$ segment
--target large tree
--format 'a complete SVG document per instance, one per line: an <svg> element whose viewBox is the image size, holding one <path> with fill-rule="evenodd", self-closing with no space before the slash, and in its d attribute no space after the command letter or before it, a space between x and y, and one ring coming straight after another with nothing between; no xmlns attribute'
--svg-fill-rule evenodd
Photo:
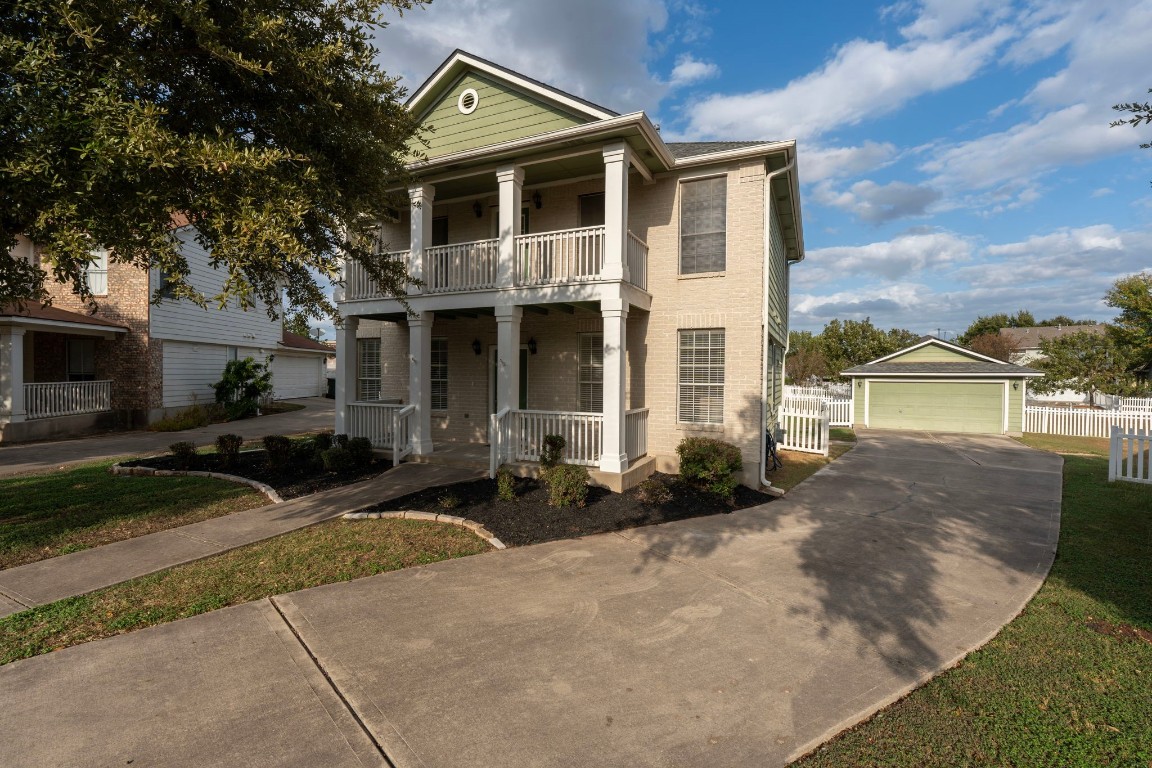
<svg viewBox="0 0 1152 768"><path fill-rule="evenodd" d="M1135 368L1146 368L1152 365L1152 272L1145 272L1118 280L1105 296L1106 304L1121 311L1113 324L1112 331L1118 343L1126 350Z"/></svg>
<svg viewBox="0 0 1152 768"><path fill-rule="evenodd" d="M812 380L826 377L831 373L820 342L820 338L809 331L792 331L789 335L789 350L786 359L786 376L790 384L802 385Z"/></svg>
<svg viewBox="0 0 1152 768"><path fill-rule="evenodd" d="M999 333L986 333L976 337L967 345L969 349L983 355L1007 362L1016 349L1010 338Z"/></svg>
<svg viewBox="0 0 1152 768"><path fill-rule="evenodd" d="M826 324L818 338L830 372L836 375L846 369L893 353L917 340L919 336L913 332L902 329L881 330L872 324L870 317L860 321L850 320L842 321L835 319Z"/></svg>
<svg viewBox="0 0 1152 768"><path fill-rule="evenodd" d="M1128 368L1129 362L1124 350L1111 335L1082 331L1040 342L1040 349L1045 357L1032 365L1045 373L1044 377L1033 381L1029 386L1038 393L1045 394L1066 389L1089 393L1089 404L1094 404L1096 393L1123 394L1131 392L1132 382Z"/></svg>
<svg viewBox="0 0 1152 768"><path fill-rule="evenodd" d="M342 256L357 257L385 290L402 291L403 266L371 254L372 224L386 215L398 182L403 180L406 147L416 131L414 117L401 105L402 88L376 67L372 35L382 24L377 0L16 0L0 5L0 244L7 251L21 234L41 247L38 264L0 255L0 304L45 298L45 279L65 282L86 296L82 274L95 247L108 248L111 260L165 271L174 296L198 301L278 304L282 288L289 302L315 318L333 310L314 274L335 278ZM196 227L199 240L228 279L221 295L204 297L187 285L188 266L176 247L172 226L186 221ZM403 12L411 0L383 0Z"/></svg>

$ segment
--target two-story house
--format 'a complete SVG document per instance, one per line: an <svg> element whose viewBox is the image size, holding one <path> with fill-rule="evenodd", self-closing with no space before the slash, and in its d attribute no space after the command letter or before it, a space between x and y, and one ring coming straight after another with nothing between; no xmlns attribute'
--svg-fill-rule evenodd
<svg viewBox="0 0 1152 768"><path fill-rule="evenodd" d="M408 273L419 280L402 302L381 293L355 262L347 264L339 308L344 327L337 334L337 431L369 437L379 447L427 455L456 443L488 444L492 464L537 460L543 435L560 434L567 438L566 461L590 466L595 480L619 491L656 471L677 471L676 446L686 436L718 437L741 447L748 484L761 480L765 430L775 427L788 334L788 267L804 256L794 141L667 143L644 112L619 114L458 50L411 96L408 106L431 131L422 157L411 162L410 206L381 228L381 247L407 263Z"/></svg>
<svg viewBox="0 0 1152 768"><path fill-rule="evenodd" d="M333 351L320 343L284 332L280 319L271 319L263 308L247 311L234 307L204 309L186 301L166 300L151 305L152 293L161 287L162 274L110 261L106 252L96 251L86 275L94 302L84 302L66 285L50 283L51 306L0 307L0 439L6 442L67 436L97 430L142 426L193 403L211 403L214 399L212 384L219 380L228 360L250 357L264 362L271 357L276 398L323 395L326 385L325 360ZM174 230L189 265L191 284L209 296L219 291L225 277L210 265L209 254L195 241L193 228L186 226ZM37 259L36 247L21 237L8 258Z"/></svg>

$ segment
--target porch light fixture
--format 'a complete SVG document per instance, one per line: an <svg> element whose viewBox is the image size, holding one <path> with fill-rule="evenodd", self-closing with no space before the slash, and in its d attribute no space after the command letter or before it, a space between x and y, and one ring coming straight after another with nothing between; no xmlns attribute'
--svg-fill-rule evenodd
<svg viewBox="0 0 1152 768"><path fill-rule="evenodd" d="M858 378L856 381L856 384L857 388L862 388L863 384L863 380Z"/></svg>
<svg viewBox="0 0 1152 768"><path fill-rule="evenodd" d="M477 218L481 218L483 214L483 207L480 201L478 200L473 202L472 209L476 217Z"/></svg>
<svg viewBox="0 0 1152 768"><path fill-rule="evenodd" d="M482 346L479 339L474 339L471 345L472 350L473 350L475 355L479 356L481 353Z"/></svg>
<svg viewBox="0 0 1152 768"><path fill-rule="evenodd" d="M529 349L530 354L535 355L537 354L537 343L533 336L527 343L528 351Z"/></svg>
<svg viewBox="0 0 1152 768"><path fill-rule="evenodd" d="M538 210L542 208L542 198L541 194L537 189L533 194L531 199L535 208Z"/></svg>
<svg viewBox="0 0 1152 768"><path fill-rule="evenodd" d="M1012 385L1014 390L1019 390L1020 384L1019 380L1014 380Z"/></svg>

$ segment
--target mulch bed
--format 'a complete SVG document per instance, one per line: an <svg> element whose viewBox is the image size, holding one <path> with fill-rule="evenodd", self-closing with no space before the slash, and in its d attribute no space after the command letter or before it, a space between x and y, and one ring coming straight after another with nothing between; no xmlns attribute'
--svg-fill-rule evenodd
<svg viewBox="0 0 1152 768"><path fill-rule="evenodd" d="M361 481L381 474L391 468L391 461L375 458L367 469L359 472L329 472L317 463L302 461L293 462L277 468L269 467L265 450L241 451L238 465L231 468L222 467L217 454L199 454L189 467L180 467L173 456L161 456L123 462L123 466L143 466L157 469L172 470L186 469L191 471L227 473L258 481L272 487L285 499L295 498Z"/></svg>
<svg viewBox="0 0 1152 768"><path fill-rule="evenodd" d="M775 497L739 485L732 502L689 486L676 476L657 473L651 477L652 483L618 494L599 488L590 488L585 507L549 507L547 490L536 479L520 478L516 479L517 499L510 501L498 500L496 480L483 479L423 490L370 508L369 512L409 510L455 515L481 523L506 545L517 546L614 531L728 512L772 501Z"/></svg>

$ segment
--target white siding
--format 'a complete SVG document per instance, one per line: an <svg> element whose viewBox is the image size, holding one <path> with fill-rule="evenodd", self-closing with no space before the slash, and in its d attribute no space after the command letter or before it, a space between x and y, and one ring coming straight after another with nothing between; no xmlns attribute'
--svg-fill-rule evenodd
<svg viewBox="0 0 1152 768"><path fill-rule="evenodd" d="M176 233L184 245L182 250L189 263L191 284L209 298L208 309L203 309L189 302L166 299L150 310L150 333L152 337L170 340L252 347L273 353L281 339L281 322L271 320L262 305L246 312L234 307L218 309L210 298L219 292L226 278L226 273L211 268L209 253L196 242L194 228L187 227ZM150 280L150 291L159 288L159 274L154 270Z"/></svg>
<svg viewBox="0 0 1152 768"><path fill-rule="evenodd" d="M281 351L275 354L273 365L274 397L280 399L322 396L326 390L325 359L320 355L294 355Z"/></svg>
<svg viewBox="0 0 1152 768"><path fill-rule="evenodd" d="M228 359L228 345L190 343L166 341L163 346L163 407L186 407L195 403L214 403L213 384L220 380ZM262 363L266 356L256 349L240 347L237 351L238 359L250 357Z"/></svg>

